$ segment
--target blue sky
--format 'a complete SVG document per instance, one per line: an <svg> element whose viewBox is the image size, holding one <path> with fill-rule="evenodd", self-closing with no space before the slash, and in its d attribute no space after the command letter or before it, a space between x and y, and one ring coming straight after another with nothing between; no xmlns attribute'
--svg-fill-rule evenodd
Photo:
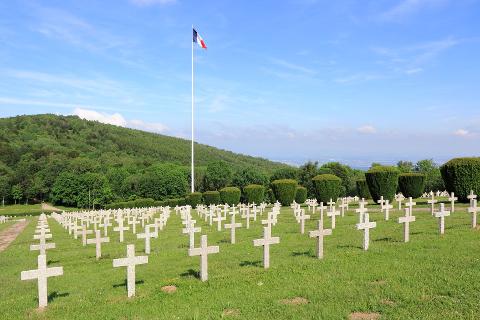
<svg viewBox="0 0 480 320"><path fill-rule="evenodd" d="M479 155L480 146L480 2L475 0L407 0L317 1L313 0L255 1L118 0L112 1L18 1L0 2L0 117L42 113L76 114L82 117L186 138L190 136L191 46L191 24L195 25L207 44L209 50L196 49L196 111L197 137L200 142L242 153L296 163L312 160L326 161L337 160L361 167L373 161L387 162L433 158L440 162L455 156Z"/></svg>

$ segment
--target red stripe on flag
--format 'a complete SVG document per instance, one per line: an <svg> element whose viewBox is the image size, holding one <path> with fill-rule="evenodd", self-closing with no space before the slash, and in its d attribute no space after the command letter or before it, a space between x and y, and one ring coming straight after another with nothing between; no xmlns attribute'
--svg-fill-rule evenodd
<svg viewBox="0 0 480 320"><path fill-rule="evenodd" d="M200 43L201 47L205 49L207 49L207 47L204 41L203 40L202 38L200 41Z"/></svg>

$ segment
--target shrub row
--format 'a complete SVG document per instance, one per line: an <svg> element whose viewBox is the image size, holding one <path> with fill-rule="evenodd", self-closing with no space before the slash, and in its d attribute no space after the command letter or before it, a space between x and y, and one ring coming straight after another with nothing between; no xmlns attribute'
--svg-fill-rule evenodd
<svg viewBox="0 0 480 320"><path fill-rule="evenodd" d="M322 174L316 176L312 179L314 184L316 197L318 202L322 202L327 203L332 199L335 201L342 191L342 180L338 177L332 174Z"/></svg>
<svg viewBox="0 0 480 320"><path fill-rule="evenodd" d="M476 157L472 158L454 158L446 163L440 168L442 177L448 192L454 192L460 202L468 202L467 196L472 190L476 194L480 194L480 158Z"/></svg>
<svg viewBox="0 0 480 320"><path fill-rule="evenodd" d="M371 198L371 197L366 179L361 179L356 181L356 188L358 197L361 198L367 199Z"/></svg>
<svg viewBox="0 0 480 320"><path fill-rule="evenodd" d="M276 180L272 182L272 187L275 198L284 206L288 206L292 203L295 198L297 187L297 181L292 179L279 179L281 180Z"/></svg>
<svg viewBox="0 0 480 320"><path fill-rule="evenodd" d="M365 175L370 194L375 203L383 196L385 200L393 201L393 200L397 190L398 182L399 171L395 167L387 166L376 166L368 170Z"/></svg>
<svg viewBox="0 0 480 320"><path fill-rule="evenodd" d="M424 190L425 186L425 181L426 175L419 173L404 173L399 175L398 180L399 189L405 197L417 198L421 196Z"/></svg>

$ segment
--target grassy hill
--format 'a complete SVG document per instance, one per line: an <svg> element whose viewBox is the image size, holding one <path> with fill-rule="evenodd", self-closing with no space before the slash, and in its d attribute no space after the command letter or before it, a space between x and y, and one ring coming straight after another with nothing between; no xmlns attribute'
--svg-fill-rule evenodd
<svg viewBox="0 0 480 320"><path fill-rule="evenodd" d="M95 122L80 119L76 116L60 116L49 114L44 115L22 116L0 119L0 160L8 165L13 166L26 154L30 154L35 158L50 155L60 155L68 158L85 157L93 159L104 159L106 155L120 157L119 161L125 161L149 163L162 162L170 162L182 165L190 165L190 141L183 139ZM196 164L202 167L215 160L222 160L234 166L255 166L269 173L276 169L286 165L259 158L243 155L201 144L196 144Z"/></svg>

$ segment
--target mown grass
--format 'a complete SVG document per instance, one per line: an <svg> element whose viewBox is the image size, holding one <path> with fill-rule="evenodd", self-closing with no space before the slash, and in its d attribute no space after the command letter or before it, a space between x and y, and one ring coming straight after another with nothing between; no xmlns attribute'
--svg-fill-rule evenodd
<svg viewBox="0 0 480 320"><path fill-rule="evenodd" d="M142 255L144 244L129 232L124 244L119 244L117 234L110 231L111 243L102 246L103 258L96 262L94 246L82 247L80 240L75 240L51 218L49 222L57 248L48 252L47 256L50 266L64 266L64 276L48 279L50 299L48 309L37 311L37 287L35 281L20 281L20 271L36 268L36 252L28 251L37 219L31 218L31 222L10 248L0 254L0 317L11 319L215 319L223 318L242 319L345 319L353 312L377 312L385 319L478 319L480 315L480 266L480 233L470 227L470 215L458 205L456 213L446 219L446 234L439 237L437 221L427 212L415 212L418 221L411 225L411 243L403 243L403 227L395 221L401 213L393 210L390 221L384 221L381 213L371 213L371 219L377 221L377 227L371 233L371 244L368 253L361 249L363 233L355 229L357 215L350 211L345 218L339 218L333 234L325 239L325 259L317 260L314 256L315 240L300 234L291 209L284 208L273 231L273 236L280 236L280 244L271 247L271 268L265 271L262 266L262 248L253 247L252 240L262 236L262 228L258 220L248 231L244 228L237 230L237 245L229 244L229 231L216 232L216 225L210 227L198 219L204 233L208 234L209 245L220 245L220 254L209 255L209 281L205 283L196 278L199 267L199 258L187 256L188 237L181 234L181 219L173 213L165 229L153 243L148 265L137 266L137 296L131 300L126 297L125 268L112 268L112 259L125 256L127 243L135 243L137 255ZM285 305L282 300L301 296L309 301L304 305ZM174 284L178 289L173 295L162 292L161 287ZM307 223L307 230L315 229L317 216Z"/></svg>
<svg viewBox="0 0 480 320"><path fill-rule="evenodd" d="M7 205L3 207L0 206L0 215L5 215L18 217L29 216L38 216L42 213L51 213L51 210L42 210L42 204L27 204L29 205L21 204L15 205ZM76 208L72 208L59 206L56 206L56 208L61 210L68 211L76 210Z"/></svg>

